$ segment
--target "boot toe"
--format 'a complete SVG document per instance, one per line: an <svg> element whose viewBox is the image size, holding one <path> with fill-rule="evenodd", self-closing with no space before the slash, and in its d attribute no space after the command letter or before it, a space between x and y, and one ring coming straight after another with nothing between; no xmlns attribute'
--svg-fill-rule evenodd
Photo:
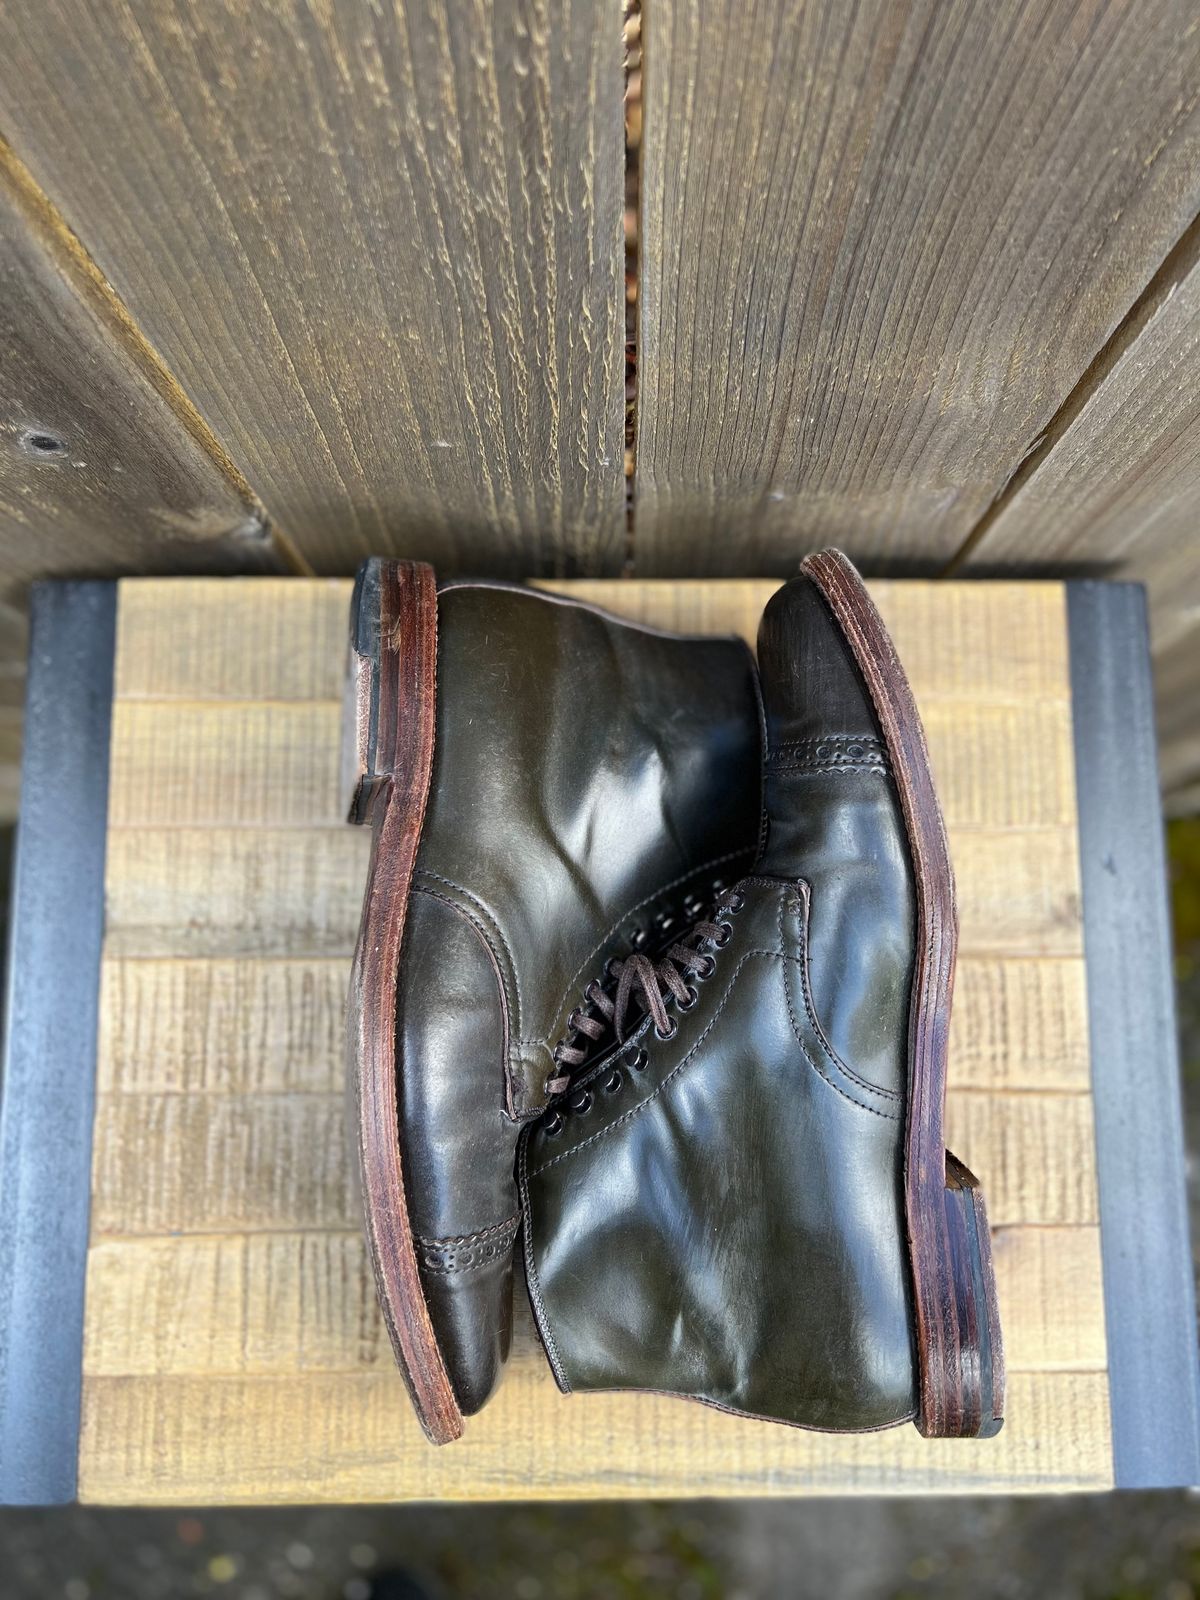
<svg viewBox="0 0 1200 1600"><path fill-rule="evenodd" d="M480 1411L496 1389L511 1346L513 1255L510 1247L497 1257L462 1270L446 1272L422 1269L422 1283L438 1343L461 1412L467 1417Z"/></svg>

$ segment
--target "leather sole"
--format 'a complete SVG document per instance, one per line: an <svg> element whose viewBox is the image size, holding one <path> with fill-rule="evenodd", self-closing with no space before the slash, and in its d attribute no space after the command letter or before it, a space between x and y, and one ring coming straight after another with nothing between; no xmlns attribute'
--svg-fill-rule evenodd
<svg viewBox="0 0 1200 1600"><path fill-rule="evenodd" d="M395 1025L398 975L412 876L427 803L433 759L437 645L437 596L434 569L422 563L372 560L358 576L351 613L351 665L345 734L349 821L372 825L373 843L348 1001L348 1092L351 1145L356 1157L366 1236L381 1307L394 1353L422 1427L433 1444L449 1443L462 1435L463 1421L427 1309L408 1211L399 1130Z"/></svg>
<svg viewBox="0 0 1200 1600"><path fill-rule="evenodd" d="M923 730L911 690L882 619L854 566L838 551L808 556L799 570L817 586L850 647L870 693L887 746L903 812L916 885L917 911L916 958L909 1017L909 1064L905 1143L905 1200L920 1372L918 1430L928 1437L990 1437L999 1431L1003 1420L1005 1371L989 1233L982 1191L975 1177L944 1148L944 1114L949 1026L957 943L955 892L944 824L931 772Z"/></svg>

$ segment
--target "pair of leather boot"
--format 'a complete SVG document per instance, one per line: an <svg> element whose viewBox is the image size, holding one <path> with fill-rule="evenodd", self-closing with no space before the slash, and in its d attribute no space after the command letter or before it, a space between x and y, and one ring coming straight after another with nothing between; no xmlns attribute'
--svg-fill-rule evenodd
<svg viewBox="0 0 1200 1600"><path fill-rule="evenodd" d="M498 583L436 583L429 567L373 560L358 575L352 617L353 820L373 824L374 843L351 989L352 1131L381 1306L418 1415L432 1441L450 1441L493 1392L509 1350L516 1248L547 1359L562 1390L645 1389L687 1396L738 1413L831 1431L875 1430L912 1419L926 1435L989 1436L1003 1418L1003 1364L985 1212L977 1182L944 1148L942 1120L956 928L952 871L918 715L889 637L853 566L833 551L809 558L765 609L755 664L738 640L675 636L619 620L581 603Z"/></svg>

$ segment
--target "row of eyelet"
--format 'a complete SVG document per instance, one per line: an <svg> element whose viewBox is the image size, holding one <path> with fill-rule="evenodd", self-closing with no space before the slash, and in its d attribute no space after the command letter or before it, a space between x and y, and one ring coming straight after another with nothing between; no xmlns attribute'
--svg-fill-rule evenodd
<svg viewBox="0 0 1200 1600"><path fill-rule="evenodd" d="M639 1046L632 1046L623 1051L623 1060L630 1070L642 1072L648 1063L647 1051ZM548 1114L542 1124L542 1131L547 1138L557 1137L565 1128L565 1116L556 1108ZM581 1089L568 1103L571 1110L582 1115L592 1108L596 1096L590 1089ZM689 999L686 1004L669 995L666 1002L687 1013L698 1003L699 995L696 983L688 984ZM618 1093L624 1082L619 1067L614 1067L604 1082L603 1089L606 1094ZM703 982L715 973L717 962L710 956L706 956L706 967L693 973L697 982ZM672 1020L668 1030L662 1031L655 1025L655 1037L664 1042L674 1038L678 1031L678 1021ZM744 899L739 893L722 909L735 916L744 906ZM724 948L732 936L732 929L727 922L722 922L726 937L712 941L720 948ZM714 883L714 893L721 893L721 888Z"/></svg>

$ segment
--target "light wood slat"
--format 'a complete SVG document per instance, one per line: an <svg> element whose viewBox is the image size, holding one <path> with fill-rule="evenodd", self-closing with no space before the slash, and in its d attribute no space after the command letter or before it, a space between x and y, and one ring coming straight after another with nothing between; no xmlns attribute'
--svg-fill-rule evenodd
<svg viewBox="0 0 1200 1600"><path fill-rule="evenodd" d="M992 1230L992 1243L1008 1371L1105 1369L1107 1361L1100 1227L1010 1226Z"/></svg>
<svg viewBox="0 0 1200 1600"><path fill-rule="evenodd" d="M129 570L287 570L256 501L79 246L8 146L0 138L0 600L20 600L31 579L59 574L106 576Z"/></svg>
<svg viewBox="0 0 1200 1600"><path fill-rule="evenodd" d="M103 961L98 1079L100 1090L205 1092L213 1094L335 1092L344 1075L344 1003L349 974L349 958L239 959L109 959ZM1090 1083L1083 959L965 960L958 964L951 1037L950 1076L954 1087L1088 1090Z"/></svg>
<svg viewBox="0 0 1200 1600"><path fill-rule="evenodd" d="M168 702L119 701L114 708L109 812L111 826L336 825L343 821L336 760L341 709L336 703ZM950 827L1069 825L1075 812L1069 705L1060 701L967 705L936 700L926 706L924 722L943 809Z"/></svg>
<svg viewBox="0 0 1200 1600"><path fill-rule="evenodd" d="M341 705L331 702L267 704L251 702L201 703L117 701L114 706L111 738L109 818L111 827L192 825L233 826L250 824L338 826L344 822L338 766ZM1044 809L1053 802L1046 796L1037 803Z"/></svg>
<svg viewBox="0 0 1200 1600"><path fill-rule="evenodd" d="M107 921L106 950L109 955L333 956L353 953L371 844L369 829L344 826L317 831L298 829L115 829L109 835L106 874Z"/></svg>
<svg viewBox="0 0 1200 1600"><path fill-rule="evenodd" d="M347 955L354 949L370 844L368 829L322 829L117 828L109 835L107 868L108 954L112 956L190 956ZM1071 828L951 831L950 845L959 887L960 949L965 956L1080 955L1082 943L1075 834Z"/></svg>
<svg viewBox="0 0 1200 1600"><path fill-rule="evenodd" d="M363 1243L358 1233L294 1233L99 1240L90 1252L86 1301L88 1376L242 1375L255 1376L387 1370L392 1360ZM1098 1228L1017 1227L998 1230L994 1243L1008 1370L1103 1370L1106 1357ZM514 1362L538 1370L545 1367L523 1296L519 1297Z"/></svg>
<svg viewBox="0 0 1200 1600"><path fill-rule="evenodd" d="M1091 1087L1087 1014L1086 969L1083 957L1048 960L1029 959L989 960L965 958L958 961L950 1035L949 1078L954 1088L1061 1089L1088 1092Z"/></svg>
<svg viewBox="0 0 1200 1600"><path fill-rule="evenodd" d="M338 699L342 692L351 583L338 580L280 583L267 580L176 583L147 579L123 582L115 684L118 698L187 699ZM1049 582L929 583L880 581L870 584L921 704L936 698L1027 704L1031 698L1070 700L1063 585ZM535 586L582 599L637 621L684 632L740 633L753 645L763 608L779 585L777 580L585 580L541 583Z"/></svg>
<svg viewBox="0 0 1200 1600"><path fill-rule="evenodd" d="M347 658L348 616L352 584L345 580L188 580L131 579L122 582L119 593L119 626L114 671L115 700L139 698L196 701L339 701L342 695Z"/></svg>
<svg viewBox="0 0 1200 1600"><path fill-rule="evenodd" d="M1093 1102L1089 1094L975 1092L951 1088L946 1099L946 1140L948 1147L982 1179L989 1222L995 1228L1026 1222L1053 1226L1097 1223Z"/></svg>
<svg viewBox="0 0 1200 1600"><path fill-rule="evenodd" d="M814 1434L721 1415L708 1407L646 1395L559 1397L549 1375L518 1367L458 1446L434 1451L419 1432L400 1375L388 1372L296 1378L90 1378L84 1392L80 1498L90 1503L189 1504L425 1499L631 1498L714 1494L1039 1492L1112 1487L1107 1381L1101 1373L1015 1373L1009 1392L1009 1420L996 1440L972 1451L972 1469L966 1472L961 1441L925 1441L908 1425L876 1435L842 1437Z"/></svg>
<svg viewBox="0 0 1200 1600"><path fill-rule="evenodd" d="M341 1094L102 1093L96 1110L92 1226L94 1235L260 1231L357 1227L360 1215L350 1185ZM952 1090L948 1096L947 1141L960 1158L984 1177L990 1223L1090 1224L1096 1220L1092 1110L1089 1095Z"/></svg>
<svg viewBox="0 0 1200 1600"><path fill-rule="evenodd" d="M324 1094L211 1096L207 1095L115 1093L98 1095L94 1129L92 1231L96 1238L109 1234L236 1232L241 1230L348 1229L359 1225L359 1209L351 1185L343 1096Z"/></svg>
<svg viewBox="0 0 1200 1600"><path fill-rule="evenodd" d="M289 960L229 959L104 960L102 966L97 1088L133 1092L149 1090L219 1094L333 1092L341 1088L345 1071L345 1002L350 966L348 957L328 959L304 957Z"/></svg>
<svg viewBox="0 0 1200 1600"><path fill-rule="evenodd" d="M835 541L868 563L935 563L955 553L1200 208L1200 42L1189 7L1166 0L1086 11L1025 0L951 6L929 0L898 8L883 0L852 6L763 0L751 20L730 0L659 0L645 11L639 313L636 558L641 572L787 571L805 547Z"/></svg>
<svg viewBox="0 0 1200 1600"><path fill-rule="evenodd" d="M0 22L0 79L7 131L212 426L236 454L270 510L318 570L348 571L362 555L392 549L478 570L565 572L618 568L623 550L622 54L620 6L565 0L303 4L303 0L179 0L134 10L108 0L52 0L35 11L6 7Z"/></svg>

